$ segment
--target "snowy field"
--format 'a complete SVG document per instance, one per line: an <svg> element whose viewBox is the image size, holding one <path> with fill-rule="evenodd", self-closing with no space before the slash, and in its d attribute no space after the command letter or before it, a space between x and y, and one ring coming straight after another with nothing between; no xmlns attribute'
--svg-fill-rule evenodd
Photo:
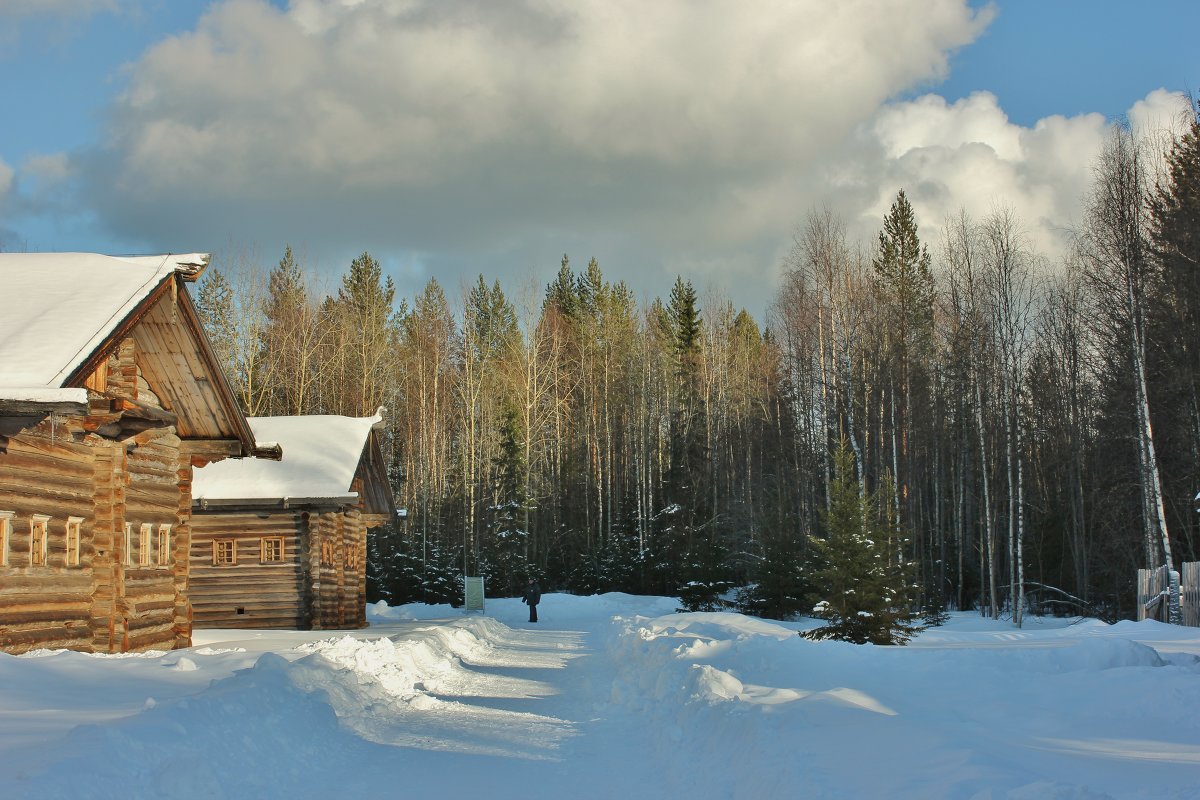
<svg viewBox="0 0 1200 800"><path fill-rule="evenodd" d="M543 622L530 626L518 600L488 600L487 616L464 615L447 607L370 608L371 627L354 633L197 630L191 650L120 656L95 656L59 651L0 657L0 798L554 798L942 798L1094 800L1101 798L1200 798L1200 630L1142 623L1031 619L1023 631L964 613L899 649L808 641L795 634L804 624L779 624L733 614L675 614L673 600L614 595L586 598L549 594L539 609Z"/></svg>

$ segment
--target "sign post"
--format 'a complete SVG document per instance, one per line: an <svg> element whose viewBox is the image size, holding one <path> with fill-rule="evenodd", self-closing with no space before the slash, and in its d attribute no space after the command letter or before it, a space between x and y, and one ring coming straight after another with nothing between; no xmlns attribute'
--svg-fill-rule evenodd
<svg viewBox="0 0 1200 800"><path fill-rule="evenodd" d="M473 611L477 611L481 613L484 611L484 578L481 576L464 576L464 610L468 612Z"/></svg>

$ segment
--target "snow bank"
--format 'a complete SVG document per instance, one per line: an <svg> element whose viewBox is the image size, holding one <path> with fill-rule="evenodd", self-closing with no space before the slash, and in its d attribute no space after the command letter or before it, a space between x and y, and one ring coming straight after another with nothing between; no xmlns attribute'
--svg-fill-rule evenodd
<svg viewBox="0 0 1200 800"><path fill-rule="evenodd" d="M1187 772L1187 765L1200 766L1200 726L1167 687L1177 687L1200 700L1195 682L1200 669L1174 670L1152 647L1110 634L1104 624L1022 631L989 623L979 631L933 629L908 648L807 641L796 635L795 627L731 614L677 614L616 619L607 654L614 674L611 702L647 719L665 761L671 749L689 748L688 766L672 780L709 787L713 797L788 796L800 785L810 797L970 797L987 789L986 797L1062 798L1123 796L1140 790L1135 774L1147 779L1161 761L1174 761L1182 798L1200 796L1200 773ZM1194 743L1180 750L1161 740L1164 726ZM1038 774L1056 776L1053 781L1033 781ZM1125 770L1097 757L1117 758Z"/></svg>
<svg viewBox="0 0 1200 800"><path fill-rule="evenodd" d="M612 798L954 798L1000 800L1081 800L1200 797L1200 632L1170 626L1033 620L1023 629L965 614L918 636L908 648L807 641L795 633L813 622L777 623L726 613L673 614L674 599L610 595L588 598L547 595L542 623L530 624L518 599L488 600L486 616L440 607L372 608L370 629L350 632L205 631L201 648L119 657L52 652L0 657L0 768L4 798L197 798L454 796Z"/></svg>
<svg viewBox="0 0 1200 800"><path fill-rule="evenodd" d="M362 761L368 744L342 729L326 697L300 689L290 677L291 665L278 655L266 654L251 669L215 683L199 695L149 706L144 712L108 725L86 725L76 729L54 750L62 756L41 772L9 785L10 796L70 800L81 797L119 800L132 797L187 798L258 798L290 795L309 796L338 789L340 771Z"/></svg>

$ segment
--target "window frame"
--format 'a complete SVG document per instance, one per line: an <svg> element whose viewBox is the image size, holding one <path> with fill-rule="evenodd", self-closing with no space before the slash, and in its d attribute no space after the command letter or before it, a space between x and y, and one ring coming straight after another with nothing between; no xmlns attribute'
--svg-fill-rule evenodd
<svg viewBox="0 0 1200 800"><path fill-rule="evenodd" d="M15 511L0 511L0 567L5 567L10 566L9 554L13 528L12 522L16 515Z"/></svg>
<svg viewBox="0 0 1200 800"><path fill-rule="evenodd" d="M260 563L282 563L285 559L285 544L284 537L280 536L260 537ZM275 555L269 559L268 555ZM270 544L270 552L267 551Z"/></svg>
<svg viewBox="0 0 1200 800"><path fill-rule="evenodd" d="M139 528L138 544L139 544L138 559L137 566L144 567L152 566L151 551L151 537L153 529L152 523L142 523Z"/></svg>
<svg viewBox="0 0 1200 800"><path fill-rule="evenodd" d="M172 563L172 524L163 523L158 526L156 547L157 555L157 566L165 568Z"/></svg>
<svg viewBox="0 0 1200 800"><path fill-rule="evenodd" d="M49 567L48 559L49 551L48 547L49 539L49 530L50 516L41 514L33 514L30 518L30 547L29 558L31 567Z"/></svg>
<svg viewBox="0 0 1200 800"><path fill-rule="evenodd" d="M81 567L81 549L83 517L69 516L66 521L65 527L64 554L64 565L68 567Z"/></svg>
<svg viewBox="0 0 1200 800"><path fill-rule="evenodd" d="M134 523L128 521L124 523L123 548L124 551L122 561L124 566L134 566L133 553L133 527Z"/></svg>
<svg viewBox="0 0 1200 800"><path fill-rule="evenodd" d="M237 540L234 538L218 538L213 540L212 545L212 564L214 567L237 566ZM224 552L227 548L227 559Z"/></svg>

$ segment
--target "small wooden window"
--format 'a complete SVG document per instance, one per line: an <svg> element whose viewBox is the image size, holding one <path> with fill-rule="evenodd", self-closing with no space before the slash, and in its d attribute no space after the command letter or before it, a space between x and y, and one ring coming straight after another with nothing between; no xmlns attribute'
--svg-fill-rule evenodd
<svg viewBox="0 0 1200 800"><path fill-rule="evenodd" d="M50 517L43 515L35 515L31 516L30 561L31 566L46 566L48 550L48 530Z"/></svg>
<svg viewBox="0 0 1200 800"><path fill-rule="evenodd" d="M140 525L139 534L139 554L138 562L139 566L147 566L151 565L151 544L152 524L148 523L144 523Z"/></svg>
<svg viewBox="0 0 1200 800"><path fill-rule="evenodd" d="M134 564L133 555L133 523L125 522L123 541L123 564L130 567Z"/></svg>
<svg viewBox="0 0 1200 800"><path fill-rule="evenodd" d="M363 554L358 547L352 547L348 546L346 549L345 563L348 570L354 571L361 570L363 563Z"/></svg>
<svg viewBox="0 0 1200 800"><path fill-rule="evenodd" d="M321 561L322 565L331 566L335 565L336 547L333 541L327 539L322 542L321 549Z"/></svg>
<svg viewBox="0 0 1200 800"><path fill-rule="evenodd" d="M236 565L236 543L234 539L218 539L213 541L213 566L227 566Z"/></svg>
<svg viewBox="0 0 1200 800"><path fill-rule="evenodd" d="M281 537L263 537L261 541L260 559L261 563L280 562L284 561L284 539Z"/></svg>
<svg viewBox="0 0 1200 800"><path fill-rule="evenodd" d="M0 511L0 566L9 566L9 556L10 542L12 531L12 520L15 516L15 512L9 511Z"/></svg>
<svg viewBox="0 0 1200 800"><path fill-rule="evenodd" d="M76 567L80 565L81 528L84 518L72 516L67 519L65 531L65 565L69 567Z"/></svg>
<svg viewBox="0 0 1200 800"><path fill-rule="evenodd" d="M157 550L157 562L158 566L164 567L169 565L171 561L171 525L167 524L160 524L158 529Z"/></svg>

